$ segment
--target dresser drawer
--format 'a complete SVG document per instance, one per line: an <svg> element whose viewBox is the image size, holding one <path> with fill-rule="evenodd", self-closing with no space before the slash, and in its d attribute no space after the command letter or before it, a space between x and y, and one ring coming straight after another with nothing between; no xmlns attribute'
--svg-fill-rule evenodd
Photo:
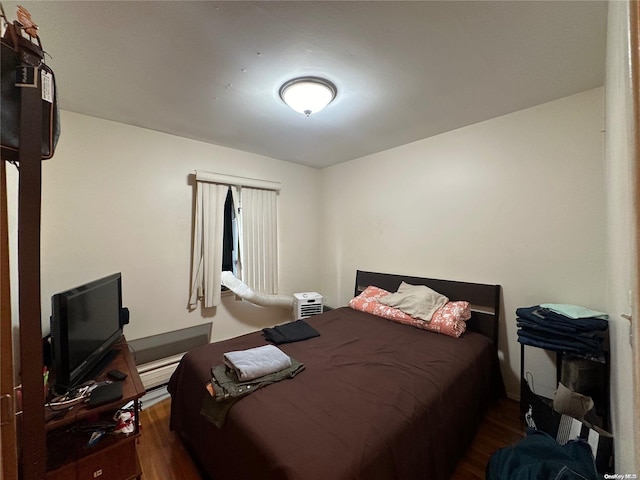
<svg viewBox="0 0 640 480"><path fill-rule="evenodd" d="M122 441L98 452L89 455L75 462L72 462L58 469L47 474L47 480L67 480L71 479L78 480L129 480L139 477L142 473L137 460L135 437L128 441Z"/></svg>

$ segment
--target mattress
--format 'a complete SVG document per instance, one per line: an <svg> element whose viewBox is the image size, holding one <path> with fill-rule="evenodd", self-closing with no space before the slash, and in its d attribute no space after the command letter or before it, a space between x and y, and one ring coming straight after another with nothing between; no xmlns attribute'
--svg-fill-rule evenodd
<svg viewBox="0 0 640 480"><path fill-rule="evenodd" d="M495 347L486 336L468 330L459 339L415 328L344 307L309 318L307 322L320 333L319 337L278 346L287 354L304 364L304 370L292 378L268 385L244 397L232 406L222 427L218 429L200 413L212 367L221 363L225 352L251 348L268 344L260 331L194 349L185 355L170 381L169 390L172 397L170 427L184 438L198 464L212 478L219 480L243 479L331 480L354 479L446 479L471 441L486 408L495 394L496 377L499 373Z"/></svg>

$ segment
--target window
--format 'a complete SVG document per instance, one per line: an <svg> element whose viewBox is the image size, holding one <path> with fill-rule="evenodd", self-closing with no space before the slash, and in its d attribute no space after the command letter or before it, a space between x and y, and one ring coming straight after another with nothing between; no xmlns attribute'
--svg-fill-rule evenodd
<svg viewBox="0 0 640 480"><path fill-rule="evenodd" d="M230 270L241 280L258 293L277 294L277 208L276 201L279 183L201 172L196 172L196 199L194 217L194 233L192 257L192 277L189 307L194 309L199 299L204 307L211 307L220 304L221 276L222 270Z"/></svg>
<svg viewBox="0 0 640 480"><path fill-rule="evenodd" d="M231 189L228 189L224 207L223 240L222 267L222 271L230 271L237 275L238 247L238 236L235 209Z"/></svg>

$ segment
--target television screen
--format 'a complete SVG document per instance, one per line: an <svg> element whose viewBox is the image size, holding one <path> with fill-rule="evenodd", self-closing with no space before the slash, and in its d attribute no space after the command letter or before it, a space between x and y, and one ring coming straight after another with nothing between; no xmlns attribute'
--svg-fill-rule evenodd
<svg viewBox="0 0 640 480"><path fill-rule="evenodd" d="M121 312L122 308L121 274L117 273L72 289L56 294L52 298L51 332L52 336L54 368L56 384L72 387L86 378L110 350L111 346L121 338L122 332Z"/></svg>

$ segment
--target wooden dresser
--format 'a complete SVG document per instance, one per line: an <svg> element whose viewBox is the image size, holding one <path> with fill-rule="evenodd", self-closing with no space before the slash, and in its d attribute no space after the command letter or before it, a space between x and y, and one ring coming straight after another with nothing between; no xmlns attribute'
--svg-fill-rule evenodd
<svg viewBox="0 0 640 480"><path fill-rule="evenodd" d="M106 372L115 369L126 373L127 377L121 381L123 395L120 399L92 408L84 403L79 404L70 409L58 409L45 407L45 417L47 436L47 480L121 480L140 479L142 472L137 453L137 441L140 435L139 415L140 409L139 399L145 392L131 352L124 337L114 348L115 356L102 370L96 380L101 381L108 380ZM130 433L107 433L92 446L87 446L94 431L101 430L101 426L113 421L114 413L126 406L134 415L134 431Z"/></svg>

